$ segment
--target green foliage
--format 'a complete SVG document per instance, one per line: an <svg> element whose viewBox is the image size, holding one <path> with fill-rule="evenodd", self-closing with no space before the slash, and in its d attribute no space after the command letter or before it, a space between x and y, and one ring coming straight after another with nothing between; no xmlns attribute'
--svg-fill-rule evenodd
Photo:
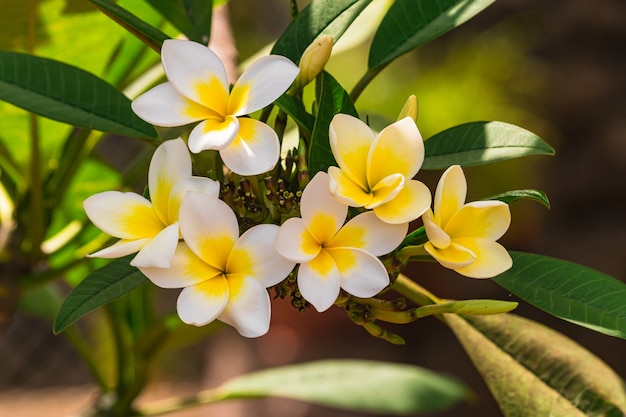
<svg viewBox="0 0 626 417"><path fill-rule="evenodd" d="M524 156L537 155L553 155L555 150L536 135L520 127L505 123L504 122L472 122L450 128L431 137L425 143L425 159L421 169L444 169L452 165L470 166L486 164Z"/></svg>
<svg viewBox="0 0 626 417"><path fill-rule="evenodd" d="M302 102L290 95L283 94L275 103L278 107L296 122L305 135L310 138L312 133L315 121L315 117L307 112Z"/></svg>
<svg viewBox="0 0 626 417"><path fill-rule="evenodd" d="M211 23L213 4L213 0L179 0L175 1L169 0L147 0L154 8L160 12L162 16L173 24L178 29L190 40L202 43L207 45L209 40L211 31Z"/></svg>
<svg viewBox="0 0 626 417"><path fill-rule="evenodd" d="M511 252L514 267L493 279L497 283L527 302L553 315L605 334L626 339L626 284L600 272L580 265L561 260L539 255L517 252Z"/></svg>
<svg viewBox="0 0 626 417"><path fill-rule="evenodd" d="M445 320L458 338L474 364L484 379L506 417L534 417L538 416L571 417L597 416L622 417L626 411L626 394L623 381L602 361L570 339L535 322L510 314L464 317L453 315L445 315Z"/></svg>
<svg viewBox="0 0 626 417"><path fill-rule="evenodd" d="M510 204L516 201L523 199L528 199L536 201L545 206L546 208L550 208L550 204L547 195L543 191L531 189L524 189L522 190L514 190L499 194L488 197L484 200L496 200L504 202Z"/></svg>

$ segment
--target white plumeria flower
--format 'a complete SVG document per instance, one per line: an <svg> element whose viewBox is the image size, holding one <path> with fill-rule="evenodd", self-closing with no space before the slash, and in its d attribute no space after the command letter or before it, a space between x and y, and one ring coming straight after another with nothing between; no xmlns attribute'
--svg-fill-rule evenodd
<svg viewBox="0 0 626 417"><path fill-rule="evenodd" d="M422 217L429 241L424 245L424 249L443 266L470 278L488 278L493 277L509 269L512 265L512 259L504 247L495 241L504 235L511 222L509 206L502 201L481 201L465 203L467 188L465 176L460 166L454 165L445 171L437 186L434 202L434 213L429 209Z"/></svg>
<svg viewBox="0 0 626 417"><path fill-rule="evenodd" d="M138 252L130 264L137 267L153 267L168 268L179 240L179 228L178 221L181 202L186 192L192 190L204 193L216 200L219 195L219 183L208 178L191 176L192 170L191 159L187 147L181 138L162 143L155 152L150 163L148 183L151 201L138 194L130 192L108 191L91 196L84 201L84 208L89 219L99 228L110 235L122 239L112 246L89 255L91 257L116 258Z"/></svg>
<svg viewBox="0 0 626 417"><path fill-rule="evenodd" d="M335 199L329 192L329 175L319 171L306 187L301 198L301 218L290 218L281 226L275 245L276 250L284 257L300 264L297 279L298 287L303 297L319 311L324 311L331 307L338 297L341 288L352 295L365 298L374 296L389 284L389 276L383 264L377 257L389 253L399 245L405 236L408 229L408 223L398 224L389 224L381 221L371 212L359 214L344 225L348 212L348 207Z"/></svg>
<svg viewBox="0 0 626 417"><path fill-rule="evenodd" d="M422 138L413 119L407 117L392 124L384 129L377 135L362 121L350 115L337 114L330 123L329 138L331 149L339 167L329 167L328 172L331 178L330 185L331 193L342 202L350 206L372 209L377 217L386 223L399 224L415 220L427 210L431 203L431 195L429 189L421 182L412 179L421 167L424 157L424 147Z"/></svg>
<svg viewBox="0 0 626 417"><path fill-rule="evenodd" d="M299 72L298 67L285 57L274 55L262 57L249 66L237 81L229 94L229 84L224 66L216 54L204 45L190 41L168 39L163 44L161 54L162 62L168 81L153 88L133 101L132 108L137 115L152 124L165 127L180 126L201 121L190 133L188 144L191 152L196 153L209 149L218 150L226 166L239 175L254 175L266 172L273 168L278 160L280 148L277 135L268 125L253 119L240 117L261 109L274 101L287 90Z"/></svg>
<svg viewBox="0 0 626 417"><path fill-rule="evenodd" d="M236 217L231 208L221 200L196 192L189 192L183 201L180 212L180 226L185 243L180 244L175 253L170 268L138 268L156 285L166 288L184 288L178 298L177 309L179 316L185 323L201 326L217 319L234 327L245 337L258 337L268 332L270 320L270 300L266 288L277 284L285 278L296 264L280 256L272 246L279 228L275 225L263 224L251 228L239 237L239 228Z"/></svg>

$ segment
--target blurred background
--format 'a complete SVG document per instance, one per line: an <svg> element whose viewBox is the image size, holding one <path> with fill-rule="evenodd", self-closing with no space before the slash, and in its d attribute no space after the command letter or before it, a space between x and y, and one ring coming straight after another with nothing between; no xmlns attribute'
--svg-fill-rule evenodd
<svg viewBox="0 0 626 417"><path fill-rule="evenodd" d="M382 72L356 103L361 115L374 120L394 120L409 94L417 95L420 106L418 125L424 138L460 123L479 120L496 120L517 124L539 135L556 149L556 157L534 157L467 169L469 200L520 188L544 189L553 205L550 210L527 200L512 205L513 224L501 242L509 249L544 254L589 266L626 282L626 44L626 3L622 0L500 0L472 20L443 37L399 59ZM494 400L451 332L432 317L391 329L406 338L406 346L395 346L371 337L336 308L320 314L312 310L300 315L286 301L274 300L270 333L256 340L242 339L233 329L224 326L217 335L188 348L163 356L145 400L213 387L233 376L257 369L303 361L332 358L360 358L414 364L458 377L477 392L474 399L436 416L501 416ZM78 412L94 393L88 372L63 336L53 337L50 322L18 310L0 344L0 416L66 416ZM121 33L115 25L93 10L87 1L41 0L38 7L40 45L36 52L100 73L112 46L94 46L93 40L106 33ZM228 7L241 62L277 37L289 22L288 0L231 0ZM257 400L199 408L171 415L176 416L229 416L347 417L361 415L284 400ZM419 264L406 274L443 298L489 298L516 300L491 280L470 280L431 264ZM82 184L73 192L76 199L111 188L117 179L115 168L126 169L130 156L150 152L142 143L118 139L105 140L98 149L101 159L81 171ZM569 324L522 303L516 313L535 319L566 334L602 358L621 375L626 377L626 351L624 341ZM360 45L333 57L327 68L348 91L366 68L368 39ZM9 0L8 12L0 14L0 49L24 50L23 1ZM4 103L0 105L0 137L16 138L10 147L18 159L27 159L28 150L19 139L24 129L22 112ZM417 177L434 189L441 172L420 172ZM165 310L173 306L177 291L161 291ZM80 214L81 199L68 204L67 218ZM58 152L53 142L44 145L46 153ZM89 62L81 58L85 50L90 52ZM138 179L135 189L142 190L144 185ZM373 390L377 381L365 381Z"/></svg>

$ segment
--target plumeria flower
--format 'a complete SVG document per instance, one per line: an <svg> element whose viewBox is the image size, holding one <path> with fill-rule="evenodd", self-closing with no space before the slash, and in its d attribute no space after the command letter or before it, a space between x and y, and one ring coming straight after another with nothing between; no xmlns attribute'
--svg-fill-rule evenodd
<svg viewBox="0 0 626 417"><path fill-rule="evenodd" d="M333 195L347 205L372 209L377 217L386 223L397 224L406 223L416 219L427 210L431 202L430 190L421 182L412 179L421 167L424 157L424 147L422 138L413 120L409 117L404 118L385 128L377 136L363 121L349 115L339 114L331 120L329 135L331 149L339 167L331 167L327 170L330 177L330 190Z"/></svg>
<svg viewBox="0 0 626 417"><path fill-rule="evenodd" d="M389 276L383 264L377 257L389 253L398 246L405 236L408 229L408 223L398 224L389 224L381 221L371 212L359 214L344 225L348 212L348 207L335 199L329 192L329 175L319 171L305 188L301 200L301 218L289 218L281 227L275 243L276 250L284 257L300 264L297 279L298 287L303 297L319 311L324 311L331 307L337 298L341 288L352 295L365 298L374 296L389 284Z"/></svg>
<svg viewBox="0 0 626 417"><path fill-rule="evenodd" d="M443 266L454 270L462 275L474 278L489 278L504 272L512 266L512 260L505 248L495 241L501 237L509 227L511 219L508 205L500 201L478 201L465 204L467 186L464 174L460 166L454 165L445 171L437 186L434 202L434 213L429 209L422 217L429 241L424 245L424 249Z"/></svg>
<svg viewBox="0 0 626 417"><path fill-rule="evenodd" d="M84 208L89 219L99 228L110 235L120 239L117 243L90 255L92 257L115 258L138 252L130 264L137 267L168 267L179 240L179 228L178 221L181 202L186 192L192 190L204 193L215 199L219 196L219 183L208 178L191 176L192 170L191 159L187 147L181 138L162 143L155 152L150 163L148 183L151 201L136 193L128 192L108 191L91 196L84 201Z"/></svg>
<svg viewBox="0 0 626 417"><path fill-rule="evenodd" d="M239 78L230 92L225 68L216 54L204 45L190 41L168 39L163 44L161 54L162 62L168 81L153 88L133 101L132 108L139 117L155 125L164 127L181 126L200 121L191 131L188 142L189 148L194 154L209 149L218 150L223 161L229 169L240 175L254 175L266 172L273 168L278 160L280 148L277 134L267 125L254 119L241 117L256 111L270 104L286 91L298 74L299 68L285 57L273 55L263 57L253 63Z"/></svg>
<svg viewBox="0 0 626 417"><path fill-rule="evenodd" d="M270 300L266 288L275 285L284 279L296 264L280 256L272 247L279 228L275 225L263 224L251 228L240 236L237 219L231 208L222 201L198 192L189 192L183 201L180 211L180 228L185 242L179 245L174 255L170 268L138 268L156 285L166 288L183 288L177 302L177 312L184 323L200 326L217 319L235 327L244 337L258 337L268 332L270 319Z"/></svg>

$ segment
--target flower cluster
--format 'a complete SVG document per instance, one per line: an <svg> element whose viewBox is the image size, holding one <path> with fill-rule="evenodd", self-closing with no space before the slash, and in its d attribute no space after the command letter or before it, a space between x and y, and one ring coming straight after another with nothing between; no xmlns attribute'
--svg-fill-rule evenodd
<svg viewBox="0 0 626 417"><path fill-rule="evenodd" d="M424 160L424 144L413 117L404 117L377 133L356 117L338 113L329 124L329 146L338 165L317 173L306 185L294 182L299 189L283 190L291 196L289 209L272 216L274 189L246 191L242 195L267 207L266 214L256 218L253 225L245 223L232 197L226 198L227 186L206 177L192 176L191 153L218 152L226 168L224 175L241 185L261 187L255 175L266 173L266 185L272 185L279 171L292 178L292 167L278 166L280 142L273 128L247 115L271 104L289 88L298 75L298 67L282 56L270 56L259 59L242 74L230 91L223 64L209 48L191 41L166 40L162 50L162 61L168 81L151 89L133 102L133 110L142 118L158 126L181 126L197 122L187 137L163 142L153 155L148 174L149 200L135 193L105 192L89 197L83 205L93 224L120 241L90 256L114 258L138 252L131 262L156 285L166 288L182 288L176 307L183 322L201 326L217 319L235 327L243 336L256 337L268 332L270 320L270 301L267 288L277 285L294 273L300 295L318 311L325 311L335 303L342 292L360 298L374 297L390 284L390 270L380 257L392 256L406 238L410 223L421 217L428 240L422 249L443 266L473 278L492 277L511 267L511 257L497 241L507 229L511 220L507 204L495 201L465 203L466 183L461 167L453 166L444 173L435 194L433 211L429 187L414 179ZM309 67L306 83L314 78Z"/></svg>

